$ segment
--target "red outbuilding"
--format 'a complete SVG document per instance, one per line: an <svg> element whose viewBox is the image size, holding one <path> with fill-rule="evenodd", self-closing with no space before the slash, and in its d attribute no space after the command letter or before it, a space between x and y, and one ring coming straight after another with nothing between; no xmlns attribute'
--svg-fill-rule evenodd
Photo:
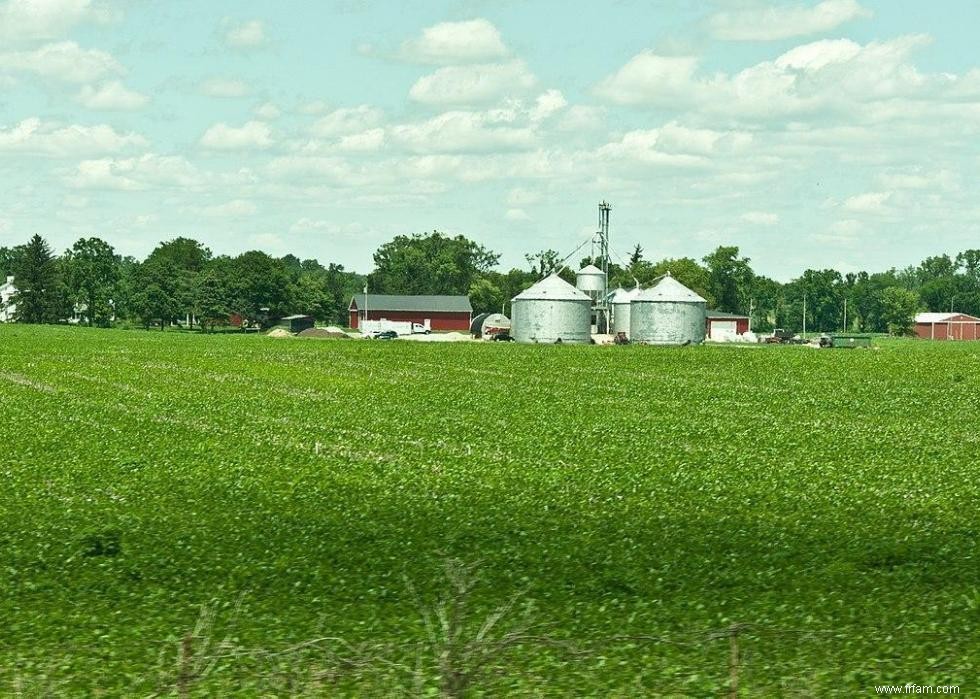
<svg viewBox="0 0 980 699"><path fill-rule="evenodd" d="M749 317L747 316L719 311L711 311L709 310L706 315L706 337L709 339L719 339L720 335L734 333L740 335L749 331Z"/></svg>
<svg viewBox="0 0 980 699"><path fill-rule="evenodd" d="M468 332L471 324L472 308L468 296L355 294L349 305L349 322L351 328L357 329L361 320L409 321L423 325L427 328L436 331L455 331Z"/></svg>
<svg viewBox="0 0 980 699"><path fill-rule="evenodd" d="M980 340L980 318L968 314L958 313L929 312L918 314L915 318L915 332L918 337L924 339L947 340Z"/></svg>

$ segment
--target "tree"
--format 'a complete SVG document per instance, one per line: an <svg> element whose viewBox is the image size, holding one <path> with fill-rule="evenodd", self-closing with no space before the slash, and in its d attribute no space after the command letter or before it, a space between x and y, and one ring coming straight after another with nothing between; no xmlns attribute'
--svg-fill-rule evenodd
<svg viewBox="0 0 980 699"><path fill-rule="evenodd" d="M217 325L227 323L230 315L231 301L231 294L229 280L222 265L212 265L196 276L193 308L201 328L207 333Z"/></svg>
<svg viewBox="0 0 980 699"><path fill-rule="evenodd" d="M636 265L643 260L643 249L638 242L634 247L634 248L630 255L629 262L631 267Z"/></svg>
<svg viewBox="0 0 980 699"><path fill-rule="evenodd" d="M130 312L148 329L152 324L159 323L161 331L178 316L183 308L181 299L177 297L173 280L179 271L171 260L159 258L149 258L146 262L134 266L131 272L130 287L133 291L129 301Z"/></svg>
<svg viewBox="0 0 980 699"><path fill-rule="evenodd" d="M711 290L709 272L694 259L685 257L676 259L666 258L654 264L642 260L632 266L632 276L644 287L652 286L662 277L669 274L682 284L703 297L710 308L716 304Z"/></svg>
<svg viewBox="0 0 980 699"><path fill-rule="evenodd" d="M574 282L574 272L564 264L558 252L552 249L548 249L532 253L525 254L525 258L531 266L530 272L537 279L553 274L557 273L568 281L568 276Z"/></svg>
<svg viewBox="0 0 980 699"><path fill-rule="evenodd" d="M741 312L747 309L750 298L751 283L754 277L748 258L739 258L739 248L735 246L722 246L702 259L708 269L710 292L718 309L727 312Z"/></svg>
<svg viewBox="0 0 980 699"><path fill-rule="evenodd" d="M479 278L473 282L469 290L470 301L473 308L474 314L490 312L499 312L505 300L504 296L500 288L496 286L493 282L485 278Z"/></svg>
<svg viewBox="0 0 980 699"><path fill-rule="evenodd" d="M105 241L95 237L79 240L65 254L63 258L69 290L76 309L84 309L84 315L90 325L108 326L113 314L113 301L119 279L118 259L112 247Z"/></svg>
<svg viewBox="0 0 980 699"><path fill-rule="evenodd" d="M882 309L881 317L889 332L894 335L907 335L912 334L914 326L914 317L919 307L920 301L918 295L913 292L897 286L889 286L881 291L879 295Z"/></svg>
<svg viewBox="0 0 980 699"><path fill-rule="evenodd" d="M381 246L374 254L375 269L369 276L369 290L382 293L405 294L434 294L465 295L474 281L498 262L499 255L458 234L454 238L435 231L427 235L397 236L391 241Z"/></svg>
<svg viewBox="0 0 980 699"><path fill-rule="evenodd" d="M17 290L10 302L16 305L16 319L21 322L30 323L55 323L67 316L67 297L58 262L47 242L38 235L34 235L28 243L17 250L13 266L13 273Z"/></svg>
<svg viewBox="0 0 980 699"><path fill-rule="evenodd" d="M281 317L294 311L295 286L285 263L260 251L248 251L231 260L231 294L232 310L240 314L247 319L262 318L267 315L271 317Z"/></svg>
<svg viewBox="0 0 980 699"><path fill-rule="evenodd" d="M197 275L201 273L212 258L212 252L196 240L183 237L179 237L172 240L162 242L151 252L146 261L150 263L163 265L174 271L172 277L161 281L167 294L175 299L178 305L178 310L174 316L187 315L189 324L193 323L193 309Z"/></svg>

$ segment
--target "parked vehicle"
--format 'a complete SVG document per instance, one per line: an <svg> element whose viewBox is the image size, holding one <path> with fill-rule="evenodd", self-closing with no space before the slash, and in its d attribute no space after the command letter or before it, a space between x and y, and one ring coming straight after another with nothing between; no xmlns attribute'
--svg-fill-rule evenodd
<svg viewBox="0 0 980 699"><path fill-rule="evenodd" d="M387 330L376 333L372 336L374 339L383 340L392 340L398 338L398 333L393 330Z"/></svg>
<svg viewBox="0 0 980 699"><path fill-rule="evenodd" d="M360 321L359 329L363 334L372 335L387 331L394 331L399 335L422 334L430 334L431 330L423 324L406 321L393 321L381 319L383 320L364 320Z"/></svg>
<svg viewBox="0 0 980 699"><path fill-rule="evenodd" d="M499 332L492 336L493 341L498 342L515 342L514 338L507 332Z"/></svg>

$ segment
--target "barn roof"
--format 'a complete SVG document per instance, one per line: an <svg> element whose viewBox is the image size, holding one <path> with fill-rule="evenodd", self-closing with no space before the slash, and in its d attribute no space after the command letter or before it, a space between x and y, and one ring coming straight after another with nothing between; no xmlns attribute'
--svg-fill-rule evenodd
<svg viewBox="0 0 980 699"><path fill-rule="evenodd" d="M733 313L716 310L708 310L706 313L706 317L710 319L748 319L747 315Z"/></svg>
<svg viewBox="0 0 980 699"><path fill-rule="evenodd" d="M951 321L957 318L980 321L980 319L970 315L956 312L952 313L942 312L926 312L915 315L915 323L938 323Z"/></svg>
<svg viewBox="0 0 980 699"><path fill-rule="evenodd" d="M468 296L442 295L406 295L366 294L361 293L353 296L348 310L365 309L365 295L367 311L436 312L449 312L472 313L472 307Z"/></svg>

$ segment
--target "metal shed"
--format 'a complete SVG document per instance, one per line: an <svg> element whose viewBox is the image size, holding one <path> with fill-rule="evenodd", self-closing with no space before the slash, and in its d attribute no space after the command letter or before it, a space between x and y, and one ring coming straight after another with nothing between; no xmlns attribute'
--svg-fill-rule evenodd
<svg viewBox="0 0 980 699"><path fill-rule="evenodd" d="M280 324L285 326L291 333L298 333L304 330L314 327L315 321L314 316L298 314L285 317L281 319Z"/></svg>
<svg viewBox="0 0 980 699"><path fill-rule="evenodd" d="M560 341L564 343L586 344L591 341L591 309L592 301L589 296L563 280L556 274L552 274L519 294L512 299L512 335L517 342L532 343L554 343Z"/></svg>

